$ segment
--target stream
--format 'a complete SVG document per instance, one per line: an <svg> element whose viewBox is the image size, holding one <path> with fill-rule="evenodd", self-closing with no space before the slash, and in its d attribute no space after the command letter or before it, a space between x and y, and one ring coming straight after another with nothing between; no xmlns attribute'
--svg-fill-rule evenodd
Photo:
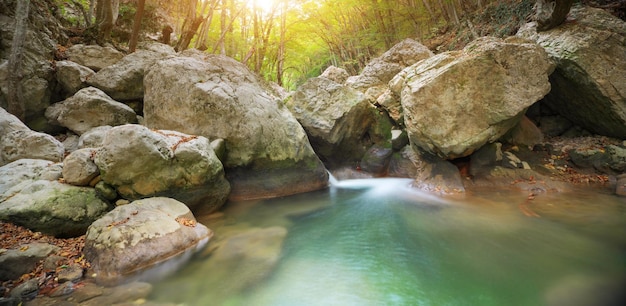
<svg viewBox="0 0 626 306"><path fill-rule="evenodd" d="M409 179L384 178L380 179L360 179L335 182L326 190L269 200L228 203L222 214L197 217L199 221L215 231L215 236L205 251L198 254L178 272L156 283L149 300L187 305L555 305L623 305L626 274L626 204L624 199L594 189L542 194L528 204L525 193L512 190L480 190L469 193L461 199L446 200L412 189ZM525 209L535 213L530 216L520 209L520 203L526 203Z"/></svg>

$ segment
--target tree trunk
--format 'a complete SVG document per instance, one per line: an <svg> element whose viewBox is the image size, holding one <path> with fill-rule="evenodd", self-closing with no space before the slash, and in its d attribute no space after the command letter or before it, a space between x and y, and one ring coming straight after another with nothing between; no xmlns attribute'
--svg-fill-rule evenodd
<svg viewBox="0 0 626 306"><path fill-rule="evenodd" d="M540 31L546 31L556 27L565 21L572 5L575 0L537 0L535 7L535 14L538 25L537 30Z"/></svg>
<svg viewBox="0 0 626 306"><path fill-rule="evenodd" d="M21 85L21 81L23 77L22 72L21 65L23 54L23 47L28 27L27 19L28 19L30 0L18 0L16 5L15 20L15 27L8 64L8 70L9 74L7 99L8 105L8 112L14 115L18 118L23 121L25 120L25 103L23 95L23 89Z"/></svg>
<svg viewBox="0 0 626 306"><path fill-rule="evenodd" d="M98 27L98 34L96 40L98 44L103 45L106 41L110 39L111 32L117 20L119 12L119 0L98 0L96 8L96 23Z"/></svg>
<svg viewBox="0 0 626 306"><path fill-rule="evenodd" d="M137 44L139 36L139 33L141 29L141 24L144 11L145 4L145 0L138 0L137 5L137 7L134 20L132 33L131 36L129 43L129 50L132 54L136 49Z"/></svg>

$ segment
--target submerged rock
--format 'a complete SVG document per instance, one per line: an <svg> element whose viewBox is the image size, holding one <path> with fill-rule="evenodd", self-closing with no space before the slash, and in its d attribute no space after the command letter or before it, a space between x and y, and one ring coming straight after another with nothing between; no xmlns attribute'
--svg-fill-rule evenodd
<svg viewBox="0 0 626 306"><path fill-rule="evenodd" d="M536 40L548 53L557 66L550 78L552 89L545 99L547 105L571 121L594 133L624 139L626 134L626 23L618 18L601 9L582 6L575 6L569 13L574 22L566 22L551 30L537 33L535 22L522 27L517 35Z"/></svg>
<svg viewBox="0 0 626 306"><path fill-rule="evenodd" d="M215 139L224 139L227 154L223 161L227 177L232 186L231 199L267 198L316 190L327 187L328 175L323 165L313 150L303 129L286 107L266 89L265 84L244 65L228 57L187 51L181 56L160 61L151 68L145 79L146 92L144 102L145 124L151 128L174 130Z"/></svg>
<svg viewBox="0 0 626 306"><path fill-rule="evenodd" d="M135 201L126 205L119 206L96 221L89 227L85 240L84 254L91 264L97 280L107 283L114 283L189 250L203 247L213 234L211 230L197 221L187 206L182 203L170 198L157 197Z"/></svg>
<svg viewBox="0 0 626 306"><path fill-rule="evenodd" d="M543 48L535 43L517 38L509 38L505 40L489 37L483 37L472 42L461 51L446 52L434 56L405 69L390 82L392 88L401 99L404 115L404 120L411 144L423 150L447 159L452 159L467 156L485 144L496 141L518 123L527 108L550 91L548 76L554 67Z"/></svg>

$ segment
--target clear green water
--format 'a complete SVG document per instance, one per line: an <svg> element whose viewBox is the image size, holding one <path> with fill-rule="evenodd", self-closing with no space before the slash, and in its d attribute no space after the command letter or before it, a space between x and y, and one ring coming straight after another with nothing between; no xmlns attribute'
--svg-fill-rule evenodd
<svg viewBox="0 0 626 306"><path fill-rule="evenodd" d="M528 206L541 217L528 217L518 207L527 197L519 192L488 190L469 195L464 200L444 201L415 191L407 187L411 180L399 179L368 179L342 182L329 190L264 201L230 203L222 216L199 216L200 221L214 230L216 235L206 251L198 256L176 274L156 284L151 300L189 305L622 305L621 291L626 270L626 205L624 199L604 194L565 193L541 195ZM262 233L243 238L242 233ZM225 255L218 252L231 248Z"/></svg>

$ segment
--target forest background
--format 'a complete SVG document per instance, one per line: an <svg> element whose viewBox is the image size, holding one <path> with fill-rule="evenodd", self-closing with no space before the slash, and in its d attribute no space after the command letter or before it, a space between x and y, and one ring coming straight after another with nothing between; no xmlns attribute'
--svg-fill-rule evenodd
<svg viewBox="0 0 626 306"><path fill-rule="evenodd" d="M134 50L137 40L152 39L169 43L179 51L190 48L196 48L208 53L227 55L243 63L267 80L275 82L291 91L309 78L317 76L327 67L332 65L346 69L352 75L358 74L367 63L403 39L412 38L421 42L435 52L459 49L475 38L487 35L504 37L515 34L520 25L530 20L536 0L97 0L53 0L57 7L54 12L74 36L74 42L111 42L119 48ZM102 7L119 1L119 7L108 7L119 15L110 31L102 31L95 23L104 19ZM593 6L610 6L612 1L581 1Z"/></svg>

